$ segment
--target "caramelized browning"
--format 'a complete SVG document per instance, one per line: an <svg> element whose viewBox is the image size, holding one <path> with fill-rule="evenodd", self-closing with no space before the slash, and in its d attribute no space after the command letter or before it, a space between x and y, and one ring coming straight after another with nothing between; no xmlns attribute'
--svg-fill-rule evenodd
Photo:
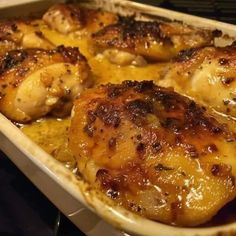
<svg viewBox="0 0 236 236"><path fill-rule="evenodd" d="M87 90L82 93L80 98L75 101L69 136L69 146L77 161L78 167L84 178L118 203L136 213L151 219L171 224L188 226L201 224L211 219L221 207L234 198L236 194L235 185L236 163L235 159L236 149L236 134L230 131L225 124L218 122L216 118L208 114L205 108L199 106L193 101L176 93L171 90L155 86L151 81L136 82L126 81L119 85L110 84Z"/></svg>
<svg viewBox="0 0 236 236"><path fill-rule="evenodd" d="M90 70L85 59L80 53L78 48L73 48L61 46L53 50L35 49L16 50L8 52L4 56L0 58L0 111L9 118L15 121L22 122L27 122L33 119L37 119L50 113L58 117L69 115L70 113L74 98L79 95L82 89L91 83Z"/></svg>
<svg viewBox="0 0 236 236"><path fill-rule="evenodd" d="M200 29L180 23L174 22L168 23L136 21L131 17L125 18L121 17L119 22L115 24L107 26L92 35L93 43L97 51L116 49L144 57L149 60L162 61L167 61L174 57L181 50L207 45L211 45L215 36L213 32L208 30Z"/></svg>
<svg viewBox="0 0 236 236"><path fill-rule="evenodd" d="M198 49L193 49L181 52L173 63L169 67L167 74L158 82L161 86L170 87L174 87L176 91L185 94L206 105L212 107L219 112L236 117L236 66L236 49L234 44L223 48L215 47L206 47Z"/></svg>

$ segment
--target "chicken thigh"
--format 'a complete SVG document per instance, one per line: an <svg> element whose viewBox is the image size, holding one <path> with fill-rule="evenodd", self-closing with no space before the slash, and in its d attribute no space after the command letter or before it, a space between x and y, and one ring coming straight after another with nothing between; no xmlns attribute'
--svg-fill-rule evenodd
<svg viewBox="0 0 236 236"><path fill-rule="evenodd" d="M47 12L43 16L43 20L53 29L63 34L66 34L77 31L82 31L81 33L87 34L98 31L100 29L105 26L116 22L117 18L116 14L99 10L90 9L86 9L79 6L75 4L57 4L49 8Z"/></svg>
<svg viewBox="0 0 236 236"><path fill-rule="evenodd" d="M121 84L114 85L110 84L87 90L82 93L80 98L75 101L69 135L69 146L77 160L77 164L81 173L88 182L103 192L119 204L136 213L151 219L170 224L185 226L194 226L210 220L222 207L236 196L235 180L236 170L236 134L231 131L226 124L218 122L216 118L208 114L205 108L198 105L193 101L168 89L156 86L150 81L136 82L126 81Z"/></svg>
<svg viewBox="0 0 236 236"><path fill-rule="evenodd" d="M35 49L27 49L10 51L0 58L0 111L6 116L12 120L24 123L41 117L50 113L51 114L57 117L62 117L70 114L71 108L73 104L73 100L78 96L83 89L91 84L92 81L89 67L85 58L80 53L78 48L73 48L61 46L53 50Z"/></svg>
<svg viewBox="0 0 236 236"><path fill-rule="evenodd" d="M5 54L7 51L15 49L38 47L38 48L49 49L54 47L52 43L47 40L42 33L39 28L39 23L40 25L39 19L38 21L28 20L13 20L9 21L4 21L0 22L0 56Z"/></svg>
<svg viewBox="0 0 236 236"><path fill-rule="evenodd" d="M112 62L119 64L126 64L135 59L137 64L144 60L139 57L152 61L167 61L176 56L179 51L186 49L212 44L214 37L221 35L219 31L212 31L203 29L199 29L182 23L174 22L153 22L137 21L131 17L121 17L118 23L107 26L92 35L95 52L102 52L109 57Z"/></svg>
<svg viewBox="0 0 236 236"><path fill-rule="evenodd" d="M198 49L193 49L180 53L180 54L173 63L169 64L165 76L160 76L162 79L157 82L160 85L166 87L173 87L178 92L187 95L200 102L215 109L217 111L236 118L236 48L234 43L233 45L221 48L219 47L206 47Z"/></svg>

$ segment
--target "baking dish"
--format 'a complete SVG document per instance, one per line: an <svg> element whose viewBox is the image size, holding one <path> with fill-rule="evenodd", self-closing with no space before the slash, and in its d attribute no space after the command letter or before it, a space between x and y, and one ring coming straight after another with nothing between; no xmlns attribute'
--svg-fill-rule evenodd
<svg viewBox="0 0 236 236"><path fill-rule="evenodd" d="M68 170L42 150L30 140L16 127L8 120L4 116L0 115L0 147L9 157L25 174L53 203L87 235L122 235L127 233L143 235L219 235L236 235L236 223L232 223L213 227L184 228L169 226L142 218L116 206L102 195L89 187L84 181L78 179ZM125 14L131 14L135 13L139 18L169 18L173 20L179 20L196 26L221 29L225 33L233 37L236 35L236 27L232 25L174 12L131 2L125 0L121 1L96 0L92 1L81 1L82 4L97 7L101 7L104 9ZM20 7L16 5L12 6L7 6L1 9L1 16L24 16L29 13L39 13L45 9L56 1L26 1L24 4L21 0ZM19 15L14 15L16 11ZM17 7L18 11L13 10Z"/></svg>

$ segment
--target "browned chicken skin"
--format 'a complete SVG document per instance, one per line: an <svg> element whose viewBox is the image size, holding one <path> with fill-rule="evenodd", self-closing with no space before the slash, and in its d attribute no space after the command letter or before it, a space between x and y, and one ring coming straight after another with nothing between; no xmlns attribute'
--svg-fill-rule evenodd
<svg viewBox="0 0 236 236"><path fill-rule="evenodd" d="M173 22L166 23L137 21L130 17L127 18L121 17L118 23L105 27L92 35L93 43L97 51L110 50L115 50L124 51L133 54L139 55L149 60L162 61L166 61L176 56L178 52L184 49L192 48L207 45L211 45L215 36L219 36L220 32L195 28L184 24L183 23ZM114 58L114 55L110 56Z"/></svg>
<svg viewBox="0 0 236 236"><path fill-rule="evenodd" d="M12 20L10 21L4 21L0 22L0 56L6 53L7 51L15 49L28 48L39 48L48 49L53 48L53 44L51 43L47 40L39 29L37 23L32 20L33 21L27 20Z"/></svg>
<svg viewBox="0 0 236 236"><path fill-rule="evenodd" d="M84 178L118 203L132 211L151 219L171 224L190 226L201 224L211 219L219 209L236 196L235 180L236 170L236 134L230 131L225 124L221 124L213 117L207 114L205 108L198 106L192 101L168 89L155 86L151 81L137 82L126 81L119 85L110 84L87 90L83 92L80 98L76 100L73 111L72 120L69 136L69 146L77 159L78 167Z"/></svg>
<svg viewBox="0 0 236 236"><path fill-rule="evenodd" d="M9 118L15 121L22 122L27 122L39 118L50 113L58 117L62 117L70 114L70 113L74 98L79 95L82 89L88 86L91 82L90 70L86 60L80 53L78 48L74 48L61 46L53 50L35 49L14 50L7 53L0 58L0 111Z"/></svg>
<svg viewBox="0 0 236 236"><path fill-rule="evenodd" d="M88 34L96 31L109 24L111 24L117 21L117 17L115 14L99 10L87 9L81 7L75 4L57 4L53 6L44 14L43 19L51 28L61 33L66 34L77 31L81 31L81 34Z"/></svg>
<svg viewBox="0 0 236 236"><path fill-rule="evenodd" d="M236 48L234 43L233 45L221 48L219 47L206 47L198 49L192 49L181 53L174 62L169 65L166 75L162 77L163 79L158 82L159 85L167 87L173 87L176 91L189 96L206 105L212 107L217 111L229 115L236 118Z"/></svg>

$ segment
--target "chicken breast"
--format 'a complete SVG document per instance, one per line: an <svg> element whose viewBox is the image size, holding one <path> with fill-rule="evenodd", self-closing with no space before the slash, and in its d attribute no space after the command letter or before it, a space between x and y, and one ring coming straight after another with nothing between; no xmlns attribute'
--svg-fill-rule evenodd
<svg viewBox="0 0 236 236"><path fill-rule="evenodd" d="M14 121L23 122L27 122L39 118L48 114L49 113L57 117L62 117L70 114L71 109L74 99L79 95L81 91L91 83L90 69L85 58L80 53L78 48L73 48L61 46L53 50L35 49L16 50L8 52L4 56L0 58L0 111L6 116Z"/></svg>
<svg viewBox="0 0 236 236"><path fill-rule="evenodd" d="M69 145L76 159L80 171L84 177L91 185L100 190L119 204L136 213L151 219L170 224L186 226L198 225L209 220L228 202L235 198L236 194L235 182L236 168L236 134L230 131L226 124L220 123L213 116L208 114L204 107L198 106L195 102L168 89L156 86L150 81L136 82L126 81L119 85L110 84L84 91L75 102L69 136Z"/></svg>
<svg viewBox="0 0 236 236"><path fill-rule="evenodd" d="M159 85L167 87L174 87L175 90L183 94L187 95L200 102L215 109L217 111L229 115L236 118L236 48L234 43L233 45L222 48L218 47L206 47L198 49L194 49L182 52L173 63L169 65L166 75L158 82Z"/></svg>
<svg viewBox="0 0 236 236"><path fill-rule="evenodd" d="M53 48L53 44L46 39L43 34L39 29L39 25L40 21L20 20L13 20L9 21L4 21L0 22L0 56L6 53L7 51L15 49L28 48L39 48L48 49Z"/></svg>
<svg viewBox="0 0 236 236"><path fill-rule="evenodd" d="M119 22L115 24L107 26L92 35L93 43L95 48L95 52L99 52L104 51L113 62L116 62L116 57L118 57L117 64L122 64L120 57L124 58L128 61L132 61L134 56L141 56L148 60L155 61L167 61L176 56L179 51L186 49L208 45L212 45L214 37L219 36L221 32L200 29L178 22L151 22L137 21L130 17L121 17Z"/></svg>
<svg viewBox="0 0 236 236"><path fill-rule="evenodd" d="M89 34L96 31L109 24L111 24L117 21L117 17L115 14L99 10L87 9L80 7L75 4L56 4L50 8L43 16L43 20L53 29L63 34L66 34L77 31L81 31L81 34Z"/></svg>

